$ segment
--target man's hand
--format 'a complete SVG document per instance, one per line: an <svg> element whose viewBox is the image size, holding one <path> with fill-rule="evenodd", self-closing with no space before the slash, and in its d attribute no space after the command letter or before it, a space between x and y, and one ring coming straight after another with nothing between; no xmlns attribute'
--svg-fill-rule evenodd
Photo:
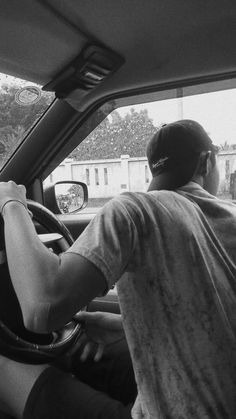
<svg viewBox="0 0 236 419"><path fill-rule="evenodd" d="M9 201L20 201L27 209L26 194L26 190L24 186L22 185L18 185L14 182L12 181L8 181L10 182L0 182L0 214L1 214L5 204Z"/></svg>
<svg viewBox="0 0 236 419"><path fill-rule="evenodd" d="M94 361L98 361L102 358L104 351L105 347L113 344L125 338L122 322L121 315L117 314L101 312L88 312L82 311L75 316L75 319L82 323L84 328L84 333L81 337L78 342L73 349L73 353L79 349L83 348L80 358L81 361L85 361L89 357L93 357Z"/></svg>

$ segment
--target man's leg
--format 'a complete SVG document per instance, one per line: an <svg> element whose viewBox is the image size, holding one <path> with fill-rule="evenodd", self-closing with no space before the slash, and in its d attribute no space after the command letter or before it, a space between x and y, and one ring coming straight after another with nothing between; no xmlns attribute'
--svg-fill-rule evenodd
<svg viewBox="0 0 236 419"><path fill-rule="evenodd" d="M97 390L107 394L112 398L117 400L126 405L135 401L137 394L137 390L132 363L127 344L125 340L115 345L112 345L110 351L107 351L105 356L98 362L96 362L92 359L85 362L80 362L80 353L74 355L72 366L72 373L81 381Z"/></svg>
<svg viewBox="0 0 236 419"><path fill-rule="evenodd" d="M0 384L0 410L2 410L15 418L22 418L23 413L27 399L31 390L41 373L49 366L45 365L29 365L18 363L0 355L0 377L1 375Z"/></svg>
<svg viewBox="0 0 236 419"><path fill-rule="evenodd" d="M96 390L81 382L77 378L70 374L62 371L53 367L50 367L41 374L33 387L26 404L23 418L26 419L99 419L131 419L131 412L132 404L125 406L120 402L109 397L105 394Z"/></svg>
<svg viewBox="0 0 236 419"><path fill-rule="evenodd" d="M28 365L19 363L0 356L0 370L1 374L0 387L0 398L2 402L2 408L15 418L34 419L63 419L67 418L72 419L109 419L130 419L132 405L126 406L102 393L93 389L80 381L70 374L46 365Z"/></svg>

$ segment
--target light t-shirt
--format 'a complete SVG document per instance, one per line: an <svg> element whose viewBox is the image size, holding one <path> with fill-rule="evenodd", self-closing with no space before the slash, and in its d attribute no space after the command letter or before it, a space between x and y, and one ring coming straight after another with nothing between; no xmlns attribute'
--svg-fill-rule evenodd
<svg viewBox="0 0 236 419"><path fill-rule="evenodd" d="M132 358L141 403L145 418L160 419L236 419L236 413L236 206L230 202L222 201L209 194L196 183L192 182L177 191L153 191L146 193L125 193L110 201L93 220L69 250L82 255L98 267L104 275L109 289L116 283L127 338Z"/></svg>

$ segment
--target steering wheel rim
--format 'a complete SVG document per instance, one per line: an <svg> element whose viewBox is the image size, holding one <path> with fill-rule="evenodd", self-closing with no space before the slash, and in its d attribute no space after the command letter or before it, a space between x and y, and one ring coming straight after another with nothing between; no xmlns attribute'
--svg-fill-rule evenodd
<svg viewBox="0 0 236 419"><path fill-rule="evenodd" d="M73 320L60 330L48 335L41 335L29 332L21 324L19 328L26 331L27 338L21 337L17 331L13 330L0 317L0 352L1 354L19 362L29 363L33 364L48 363L54 361L57 357L61 356L72 346L82 333L82 328L80 324ZM62 252L72 245L74 240L71 234L64 224L49 210L42 205L32 200L27 200L28 209L32 212L34 222L38 223L46 229L47 233L57 233L61 235L64 240L61 240ZM11 282L10 276L6 260L1 263L0 268L3 269L3 264L5 275L10 277L7 279ZM43 343L36 341L43 336ZM9 293L14 293L12 285L11 287ZM13 301L16 296L11 296ZM27 340L29 335L31 340ZM4 237L3 232L0 234Z"/></svg>

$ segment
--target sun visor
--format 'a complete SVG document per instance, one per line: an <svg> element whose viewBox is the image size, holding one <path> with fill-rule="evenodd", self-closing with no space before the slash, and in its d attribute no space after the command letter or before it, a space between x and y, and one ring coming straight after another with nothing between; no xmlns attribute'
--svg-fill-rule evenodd
<svg viewBox="0 0 236 419"><path fill-rule="evenodd" d="M43 90L48 91L54 91L57 98L64 99L68 98L72 93L76 94L76 108L78 109L80 101L82 102L86 96L99 86L123 64L124 60L122 57L110 50L97 46L91 45L86 47L79 56L50 82L43 87Z"/></svg>

